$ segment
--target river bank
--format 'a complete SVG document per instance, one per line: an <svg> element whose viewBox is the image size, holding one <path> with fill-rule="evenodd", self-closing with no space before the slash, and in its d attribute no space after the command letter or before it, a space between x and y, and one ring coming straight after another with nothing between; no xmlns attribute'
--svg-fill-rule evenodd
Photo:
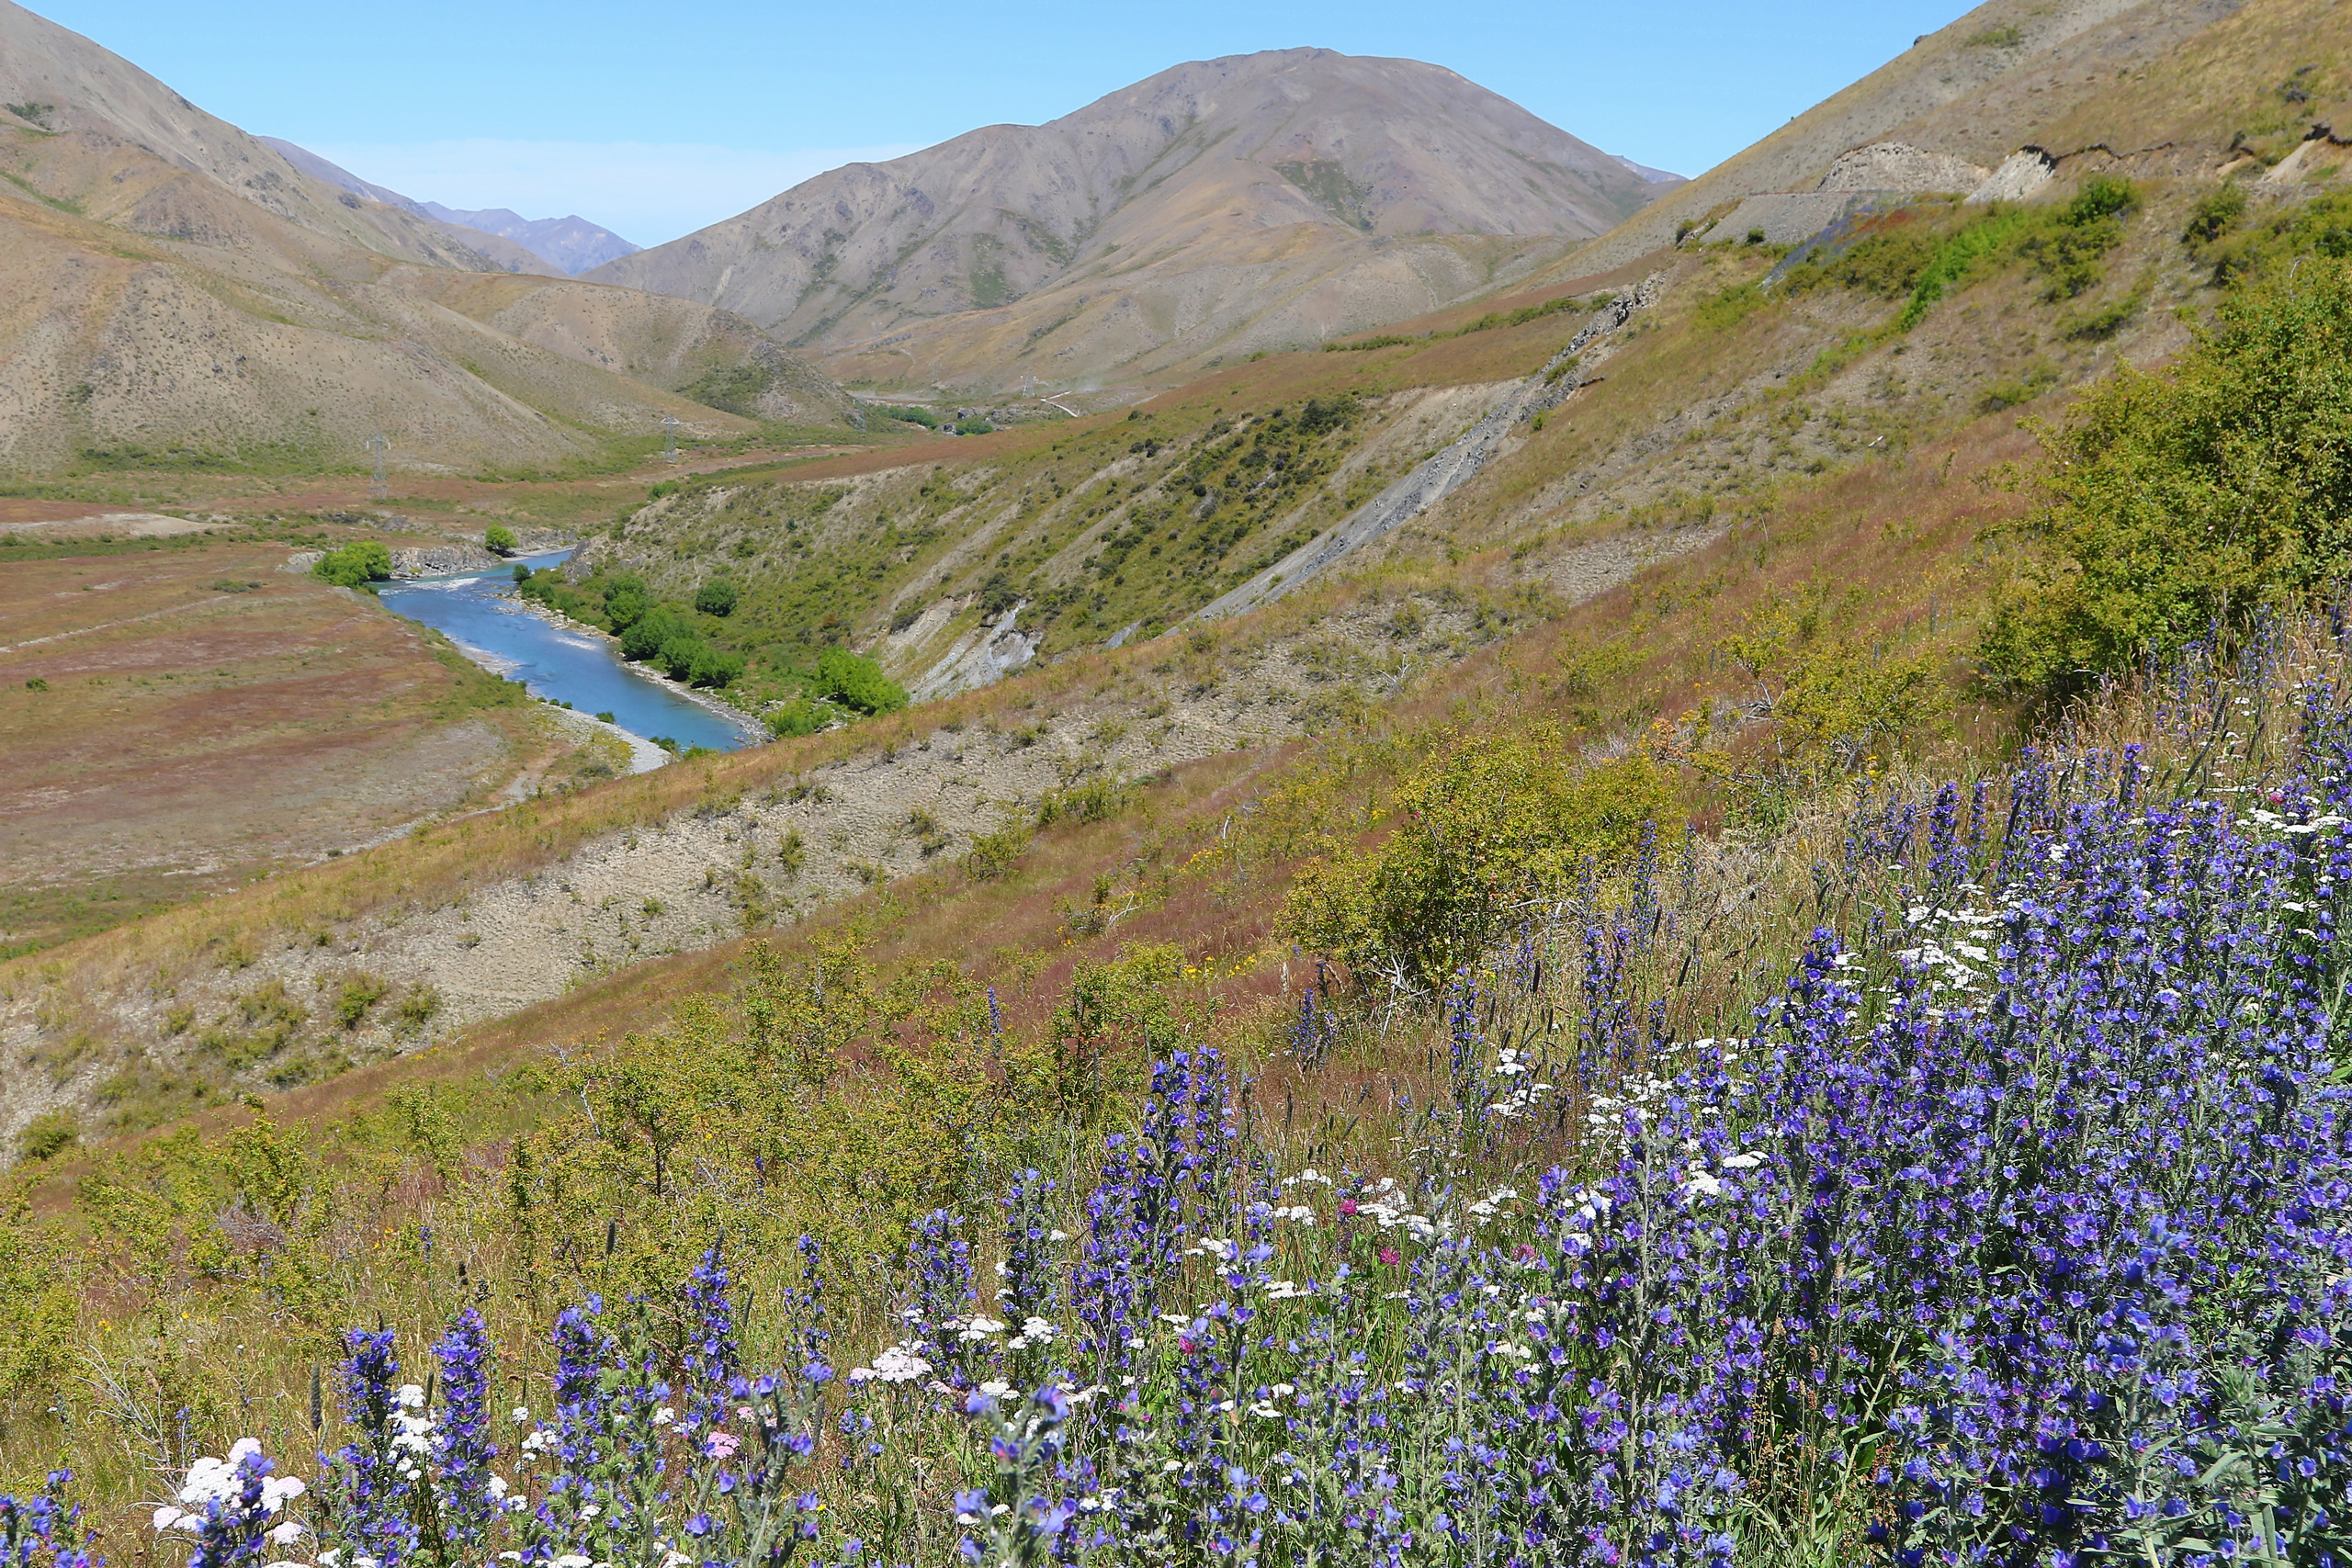
<svg viewBox="0 0 2352 1568"><path fill-rule="evenodd" d="M707 692L688 685L641 661L628 664L628 668L640 678L667 689L672 694L696 705L745 729L747 743L759 744L768 737L762 719ZM526 597L510 589L504 595L525 614L532 615L561 631L598 638L612 648L615 659L620 659L617 637L600 627L578 620L540 601Z"/></svg>
<svg viewBox="0 0 2352 1568"><path fill-rule="evenodd" d="M766 736L748 716L621 658L613 639L600 630L542 614L543 607L516 594L509 573L514 564L540 567L559 563L567 552L554 552L499 564L505 570L400 581L380 584L376 594L388 610L441 631L469 660L503 677L521 682L532 695L580 716L597 716L638 742L686 749L739 750Z"/></svg>

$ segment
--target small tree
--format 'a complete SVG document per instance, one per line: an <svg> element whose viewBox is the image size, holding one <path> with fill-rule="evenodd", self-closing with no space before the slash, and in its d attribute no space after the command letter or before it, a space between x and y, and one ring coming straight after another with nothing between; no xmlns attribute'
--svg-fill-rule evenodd
<svg viewBox="0 0 2352 1568"><path fill-rule="evenodd" d="M696 610L704 614L720 617L729 616L737 606L739 600L738 588L729 579L717 578L702 584L696 594L695 603Z"/></svg>
<svg viewBox="0 0 2352 1568"><path fill-rule="evenodd" d="M315 576L340 587L357 588L369 581L389 581L391 575L391 560L388 547L377 540L361 540L325 554L311 569Z"/></svg>
<svg viewBox="0 0 2352 1568"><path fill-rule="evenodd" d="M518 547L517 536L505 525L492 524L485 529L484 543L486 548L502 556L513 554Z"/></svg>
<svg viewBox="0 0 2352 1568"><path fill-rule="evenodd" d="M820 656L816 695L833 697L844 705L867 714L899 711L908 705L910 698L905 689L888 676L876 661L840 649L828 649Z"/></svg>

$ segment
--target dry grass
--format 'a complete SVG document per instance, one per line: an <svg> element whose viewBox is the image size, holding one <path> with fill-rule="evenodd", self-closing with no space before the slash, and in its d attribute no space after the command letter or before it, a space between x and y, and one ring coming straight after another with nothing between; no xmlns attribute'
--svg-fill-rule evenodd
<svg viewBox="0 0 2352 1568"><path fill-rule="evenodd" d="M522 770L547 761L550 747L510 689L458 658L444 641L349 594L277 570L283 549L220 544L137 554L9 561L0 576L0 771L8 805L0 820L0 885L9 888L0 944L24 950L225 889L428 815L491 798Z"/></svg>

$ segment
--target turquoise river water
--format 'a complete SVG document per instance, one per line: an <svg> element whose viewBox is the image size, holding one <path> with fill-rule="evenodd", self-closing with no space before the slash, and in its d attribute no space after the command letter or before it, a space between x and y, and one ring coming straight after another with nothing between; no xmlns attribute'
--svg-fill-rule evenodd
<svg viewBox="0 0 2352 1568"><path fill-rule="evenodd" d="M507 679L522 681L533 696L566 703L583 714L607 714L619 728L646 739L667 738L682 748L739 749L760 738L748 721L736 721L686 697L631 667L606 638L549 623L514 599L511 566L494 571L401 581L381 585L379 595L389 609L439 630L478 664ZM569 556L567 551L521 558L535 569L558 564Z"/></svg>

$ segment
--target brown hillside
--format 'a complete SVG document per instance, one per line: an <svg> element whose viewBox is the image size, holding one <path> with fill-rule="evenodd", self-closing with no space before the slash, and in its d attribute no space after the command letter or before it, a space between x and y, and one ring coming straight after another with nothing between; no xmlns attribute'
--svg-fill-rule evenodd
<svg viewBox="0 0 2352 1568"><path fill-rule="evenodd" d="M1555 267L1561 278L1604 271L1673 244L1679 231L1722 217L1740 198L1762 193L1860 188L1871 180L1830 179L1840 155L1889 141L1976 168L1981 175L2029 143L2065 155L2101 143L2121 155L2216 132L2227 142L2214 94L2232 103L2261 96L2253 79L2299 50L2310 60L2340 58L2346 28L2335 7L2305 0L2257 0L2246 8L2247 26L2222 28L2240 8L2239 0L1990 0L1755 144L1681 186ZM1952 189L1951 180L1884 177L1917 189Z"/></svg>
<svg viewBox="0 0 2352 1568"><path fill-rule="evenodd" d="M1417 62L1295 49L1181 65L1041 127L990 127L886 164L854 164L805 183L741 216L599 269L594 276L722 305L824 353L838 374L903 385L1012 386L1029 375L1060 387L1114 371L1129 377L1321 338L1419 311L1496 285L1637 209L1660 189L1608 156L1448 71Z"/></svg>

